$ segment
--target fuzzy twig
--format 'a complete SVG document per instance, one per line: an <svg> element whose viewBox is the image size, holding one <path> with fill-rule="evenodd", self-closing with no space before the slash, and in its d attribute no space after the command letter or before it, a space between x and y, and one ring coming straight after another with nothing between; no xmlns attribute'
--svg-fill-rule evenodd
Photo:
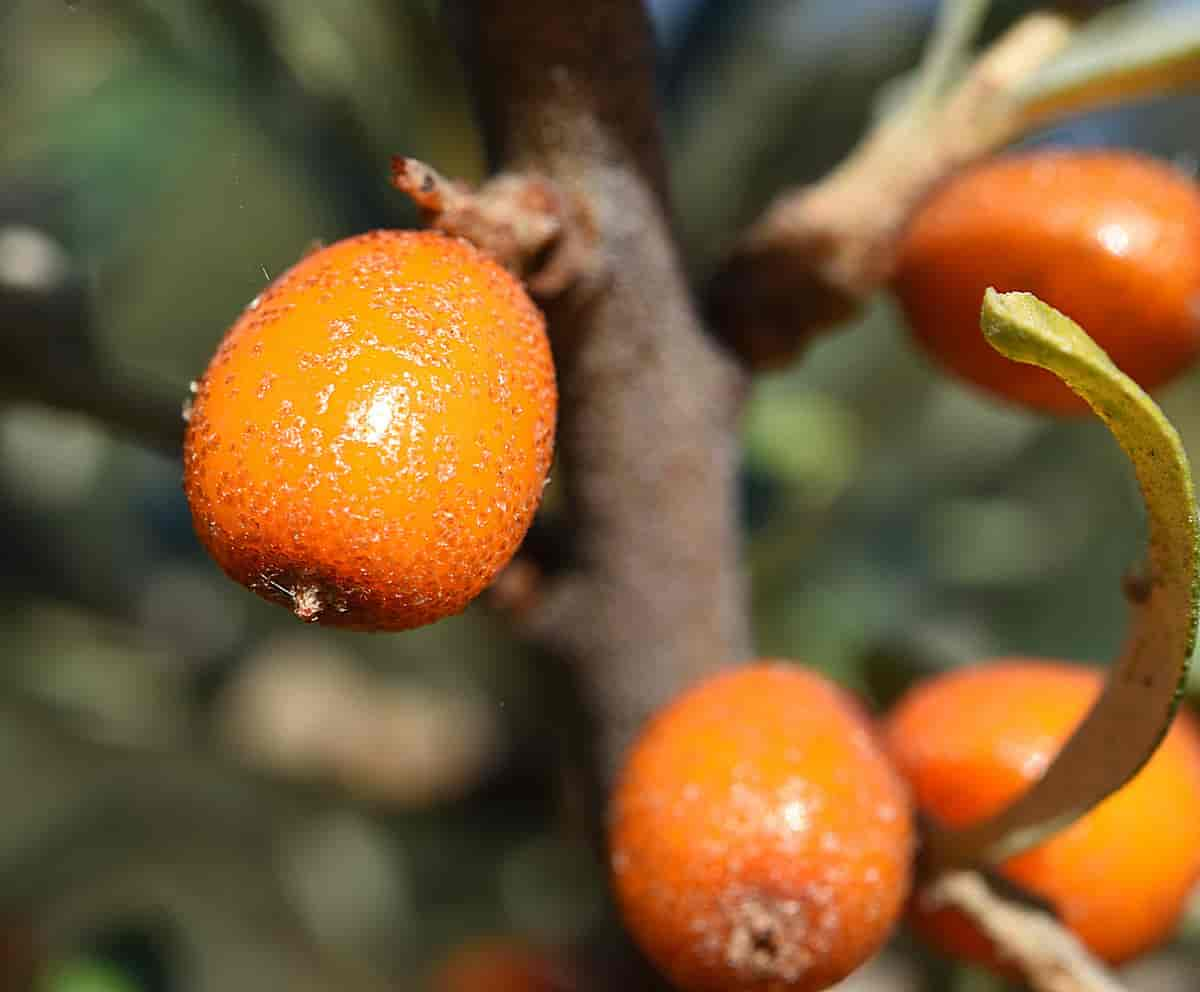
<svg viewBox="0 0 1200 992"><path fill-rule="evenodd" d="M646 15L639 0L599 0L570 4L549 0L458 0L447 5L464 48L495 162L504 172L544 176L574 204L591 236L591 259L580 278L546 305L561 390L559 456L577 565L546 583L523 624L529 635L573 664L600 727L602 759L609 772L649 713L697 677L748 656L750 645L736 514L737 418L746 385L743 374L707 341L688 292L667 218L666 185L654 95L652 38Z"/></svg>
<svg viewBox="0 0 1200 992"><path fill-rule="evenodd" d="M927 908L952 907L967 915L998 948L1004 961L1017 969L1035 992L1124 992L1124 987L1051 915L1041 908L1025 904L998 891L983 874L973 871L954 871L941 876L923 890L919 897Z"/></svg>
<svg viewBox="0 0 1200 992"><path fill-rule="evenodd" d="M547 298L564 291L579 277L590 256L588 233L582 229L568 199L544 176L511 173L496 175L478 190L471 190L466 184L446 179L430 166L412 158L395 156L392 163L392 184L411 198L421 210L428 225L472 242L520 277L536 297Z"/></svg>
<svg viewBox="0 0 1200 992"><path fill-rule="evenodd" d="M841 166L819 183L780 195L737 245L709 286L708 303L712 318L723 338L753 367L768 367L787 361L815 333L853 314L862 302L890 276L901 231L917 205L933 187L968 164L1014 140L1030 122L1014 98L1019 87L1068 43L1074 23L1064 15L1037 12L1019 22L972 65L959 84L941 100L923 99L885 119Z"/></svg>

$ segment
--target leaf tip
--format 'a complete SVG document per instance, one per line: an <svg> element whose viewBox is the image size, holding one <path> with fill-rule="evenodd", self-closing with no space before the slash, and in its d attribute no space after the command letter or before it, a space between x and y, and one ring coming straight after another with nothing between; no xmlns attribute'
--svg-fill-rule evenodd
<svg viewBox="0 0 1200 992"><path fill-rule="evenodd" d="M1010 357L1012 346L1021 335L1020 312L1023 297L1033 299L1030 294L1017 292L1001 293L992 287L988 287L984 294L981 312L981 328L986 339L993 348Z"/></svg>

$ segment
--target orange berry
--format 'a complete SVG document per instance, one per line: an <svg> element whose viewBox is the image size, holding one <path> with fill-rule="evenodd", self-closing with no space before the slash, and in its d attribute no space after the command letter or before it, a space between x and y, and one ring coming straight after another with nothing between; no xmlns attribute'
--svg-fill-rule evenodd
<svg viewBox="0 0 1200 992"><path fill-rule="evenodd" d="M1182 712L1152 759L1131 782L1083 818L1040 845L1002 864L1002 874L1053 903L1066 925L1100 958L1118 964L1168 939L1200 874L1200 735L1192 716ZM966 825L1002 809L1039 777L1102 689L1102 673L1083 667L1039 660L1009 659L956 671L926 681L905 695L885 722L886 740L896 764L910 782L920 809L947 825ZM954 910L923 910L918 903L913 916L916 928L944 950L997 967L1000 963L988 940Z"/></svg>
<svg viewBox="0 0 1200 992"><path fill-rule="evenodd" d="M1030 291L1080 324L1122 370L1147 390L1163 385L1186 369L1200 353L1200 192L1192 181L1165 164L1127 152L1043 151L995 160L964 172L933 193L917 212L901 243L893 283L917 341L946 370L990 392L1030 407L1061 414L1085 412L1087 405L1049 372L1007 360L991 349L980 331L980 310L985 289Z"/></svg>
<svg viewBox="0 0 1200 992"><path fill-rule="evenodd" d="M498 938L478 938L457 948L435 969L428 984L432 992L573 992L576 985L569 968L561 961L530 945L512 939Z"/></svg>
<svg viewBox="0 0 1200 992"><path fill-rule="evenodd" d="M196 392L185 439L184 483L199 538L227 574L266 598L287 604L301 619L341 626L393 630L416 627L461 611L514 555L537 509L551 460L557 400L553 365L543 319L516 279L468 243L431 232L378 231L337 242L304 258L255 299L227 333Z"/></svg>
<svg viewBox="0 0 1200 992"><path fill-rule="evenodd" d="M765 662L723 673L691 689L655 717L633 749L614 793L610 843L614 885L626 923L649 957L681 988L693 992L813 992L840 980L873 955L889 936L908 893L913 830L907 790L887 760L869 721L849 695L819 675L788 664Z"/></svg>

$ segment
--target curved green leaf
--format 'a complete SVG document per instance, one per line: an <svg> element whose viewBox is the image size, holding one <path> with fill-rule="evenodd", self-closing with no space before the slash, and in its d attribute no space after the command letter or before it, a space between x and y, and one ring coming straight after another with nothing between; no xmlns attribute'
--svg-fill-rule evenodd
<svg viewBox="0 0 1200 992"><path fill-rule="evenodd" d="M1192 478L1179 436L1156 405L1074 322L1027 293L998 294L990 288L984 297L982 328L989 343L1009 359L1049 369L1086 400L1107 426L1132 462L1145 503L1149 527L1149 554L1144 576L1128 583L1127 593L1134 609L1134 625L1122 655L1112 668L1101 696L1039 780L1009 806L986 821L957 830L935 829L929 843L939 865L960 865L983 861L996 862L1034 845L1081 816L1128 782L1151 756L1170 725L1185 678L1196 635L1198 526Z"/></svg>

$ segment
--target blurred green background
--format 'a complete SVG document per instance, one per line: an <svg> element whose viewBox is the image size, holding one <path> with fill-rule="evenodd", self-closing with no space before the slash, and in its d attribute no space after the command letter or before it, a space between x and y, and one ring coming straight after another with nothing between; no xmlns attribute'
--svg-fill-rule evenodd
<svg viewBox="0 0 1200 992"><path fill-rule="evenodd" d="M435 3L412 0L5 0L0 9L0 802L0 987L76 992L415 987L461 941L493 933L558 947L604 923L603 877L572 830L571 723L562 683L481 606L425 630L388 638L308 629L224 579L195 543L170 444L187 388L240 308L312 243L416 219L387 181L389 154L416 155L453 177L479 178L483 159L458 66L437 25ZM997 405L937 376L911 347L892 301L881 297L857 325L820 340L794 369L760 379L746 414L744 502L757 634L763 653L801 659L883 704L923 672L1005 653L1107 661L1125 630L1118 578L1140 556L1144 534L1137 489L1123 459L1098 422L1058 422ZM934 9L927 0L713 0L653 4L661 39L662 92L683 245L697 278L780 188L819 177L850 149L889 83L914 67ZM1072 121L1035 141L1136 146L1193 169L1200 156L1200 98L1176 96ZM848 990L992 989L995 979L928 961L903 939ZM1130 971L1137 990L1195 989L1200 968L1200 920L1195 912L1176 945ZM1200 372L1160 395L1195 459L1200 452ZM986 26L991 36L1034 4L998 2Z"/></svg>

